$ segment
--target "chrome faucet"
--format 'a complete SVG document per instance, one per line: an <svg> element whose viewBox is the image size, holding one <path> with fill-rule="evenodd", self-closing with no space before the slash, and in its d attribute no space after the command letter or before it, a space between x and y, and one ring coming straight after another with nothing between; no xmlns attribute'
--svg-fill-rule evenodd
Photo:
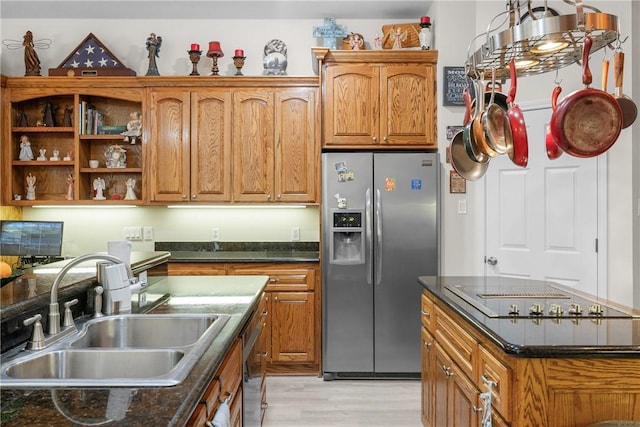
<svg viewBox="0 0 640 427"><path fill-rule="evenodd" d="M48 321L48 331L49 335L54 336L60 333L60 316L58 298L58 289L61 282L65 275L74 267L86 261L93 260L100 260L107 261L113 264L122 264L123 262L118 258L109 254L97 253L92 253L80 256L73 259L62 268L54 279L50 292L50 301ZM127 264L128 275L129 279L133 281L134 277L130 267Z"/></svg>

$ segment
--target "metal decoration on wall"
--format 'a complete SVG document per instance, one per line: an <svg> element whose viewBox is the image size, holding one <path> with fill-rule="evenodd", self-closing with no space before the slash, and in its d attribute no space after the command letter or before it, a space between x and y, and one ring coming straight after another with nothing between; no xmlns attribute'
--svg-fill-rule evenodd
<svg viewBox="0 0 640 427"><path fill-rule="evenodd" d="M266 43L264 50L264 60L263 58L264 75L286 75L287 59L287 49L286 45L282 40L274 39Z"/></svg>

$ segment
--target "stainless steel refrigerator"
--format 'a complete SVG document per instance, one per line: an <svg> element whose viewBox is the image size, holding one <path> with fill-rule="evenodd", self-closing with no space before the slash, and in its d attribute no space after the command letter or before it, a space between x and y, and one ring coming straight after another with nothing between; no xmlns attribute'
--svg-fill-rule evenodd
<svg viewBox="0 0 640 427"><path fill-rule="evenodd" d="M416 279L423 275L437 275L439 262L438 226L439 196L439 167L437 153L359 152L327 152L322 154L322 270L323 330L322 360L324 379L329 380L342 377L377 377L418 376L420 371L420 309L421 289Z"/></svg>

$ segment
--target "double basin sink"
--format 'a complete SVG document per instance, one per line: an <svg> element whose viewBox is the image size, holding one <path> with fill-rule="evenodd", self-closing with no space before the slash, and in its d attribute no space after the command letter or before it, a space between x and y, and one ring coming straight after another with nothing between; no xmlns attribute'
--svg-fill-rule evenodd
<svg viewBox="0 0 640 427"><path fill-rule="evenodd" d="M4 387L144 387L172 386L182 382L224 327L230 316L222 314L128 314L94 318L80 325L78 330L47 348L37 351L23 351L8 356L3 362L0 371L0 384Z"/></svg>

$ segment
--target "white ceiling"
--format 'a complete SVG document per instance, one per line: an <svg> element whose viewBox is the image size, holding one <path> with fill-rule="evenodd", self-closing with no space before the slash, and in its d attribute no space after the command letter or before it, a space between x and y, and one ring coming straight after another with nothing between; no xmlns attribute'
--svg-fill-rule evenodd
<svg viewBox="0 0 640 427"><path fill-rule="evenodd" d="M0 18L5 19L59 19L82 18L119 19L123 18L134 19L316 19L321 16L337 19L414 19L426 13L434 0L411 1L407 0L387 0L379 1L357 0L340 1L328 0L281 0L277 1L265 0L210 0L206 1L186 0L132 0L128 1L90 0L0 0Z"/></svg>

